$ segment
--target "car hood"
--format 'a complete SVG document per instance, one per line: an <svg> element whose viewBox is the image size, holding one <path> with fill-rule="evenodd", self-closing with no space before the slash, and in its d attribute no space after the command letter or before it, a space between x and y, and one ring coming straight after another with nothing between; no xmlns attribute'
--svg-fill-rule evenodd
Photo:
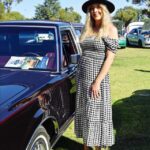
<svg viewBox="0 0 150 150"><path fill-rule="evenodd" d="M51 74L47 72L28 71L12 70L8 70L0 69L0 104L4 103L11 100L12 102L13 98L15 100L22 98L26 98L24 97L32 95L35 91L36 91L40 89L45 85L49 83L53 77L49 75Z"/></svg>

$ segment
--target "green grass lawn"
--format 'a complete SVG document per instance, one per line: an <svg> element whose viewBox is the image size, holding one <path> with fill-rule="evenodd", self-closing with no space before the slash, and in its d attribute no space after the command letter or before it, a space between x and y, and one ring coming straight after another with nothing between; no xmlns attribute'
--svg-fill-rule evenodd
<svg viewBox="0 0 150 150"><path fill-rule="evenodd" d="M115 145L110 148L110 150L150 150L150 49L131 48L119 49L114 62L112 66L110 71L111 81L111 88L112 102L113 112L114 130L116 142ZM54 149L55 150L82 150L82 140L75 137L74 132L74 124L72 123L63 136L58 142Z"/></svg>

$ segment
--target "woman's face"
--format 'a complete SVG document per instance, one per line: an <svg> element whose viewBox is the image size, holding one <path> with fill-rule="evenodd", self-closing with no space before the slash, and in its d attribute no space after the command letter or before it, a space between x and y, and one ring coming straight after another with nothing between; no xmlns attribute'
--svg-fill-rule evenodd
<svg viewBox="0 0 150 150"><path fill-rule="evenodd" d="M101 9L100 4L92 4L89 8L90 15L91 15L93 19L97 22L97 21L101 21L102 17L102 7Z"/></svg>

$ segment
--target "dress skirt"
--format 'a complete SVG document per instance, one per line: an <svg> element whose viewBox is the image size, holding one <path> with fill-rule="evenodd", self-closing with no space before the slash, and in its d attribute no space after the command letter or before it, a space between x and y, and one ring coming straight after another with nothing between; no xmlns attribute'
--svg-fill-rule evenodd
<svg viewBox="0 0 150 150"><path fill-rule="evenodd" d="M108 146L112 146L114 143L113 125L112 118L112 108L110 90L109 74L107 74L100 84L100 97L99 97L95 99L91 97L91 93L90 89L91 85L96 78L100 71L102 67L105 60L105 49L106 49L104 41L96 41L95 43L95 40L91 41L91 39L87 39L81 46L83 50L83 53L79 61L76 77L77 85L76 101L75 122L75 133L78 138L83 138L83 142L88 146L99 146L103 147Z"/></svg>

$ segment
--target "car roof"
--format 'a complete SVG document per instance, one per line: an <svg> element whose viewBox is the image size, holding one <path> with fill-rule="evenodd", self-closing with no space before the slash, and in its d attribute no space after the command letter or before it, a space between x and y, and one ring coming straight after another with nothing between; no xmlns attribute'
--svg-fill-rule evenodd
<svg viewBox="0 0 150 150"><path fill-rule="evenodd" d="M20 25L20 26L24 25L39 26L50 26L48 25L55 26L70 26L70 23L68 22L60 21L56 21L42 20L16 20L12 21L2 21L0 22L0 26L10 25L8 26L14 25L12 26L17 25L17 26Z"/></svg>
<svg viewBox="0 0 150 150"><path fill-rule="evenodd" d="M82 27L85 26L81 23L72 23L71 21L71 24L75 27Z"/></svg>

